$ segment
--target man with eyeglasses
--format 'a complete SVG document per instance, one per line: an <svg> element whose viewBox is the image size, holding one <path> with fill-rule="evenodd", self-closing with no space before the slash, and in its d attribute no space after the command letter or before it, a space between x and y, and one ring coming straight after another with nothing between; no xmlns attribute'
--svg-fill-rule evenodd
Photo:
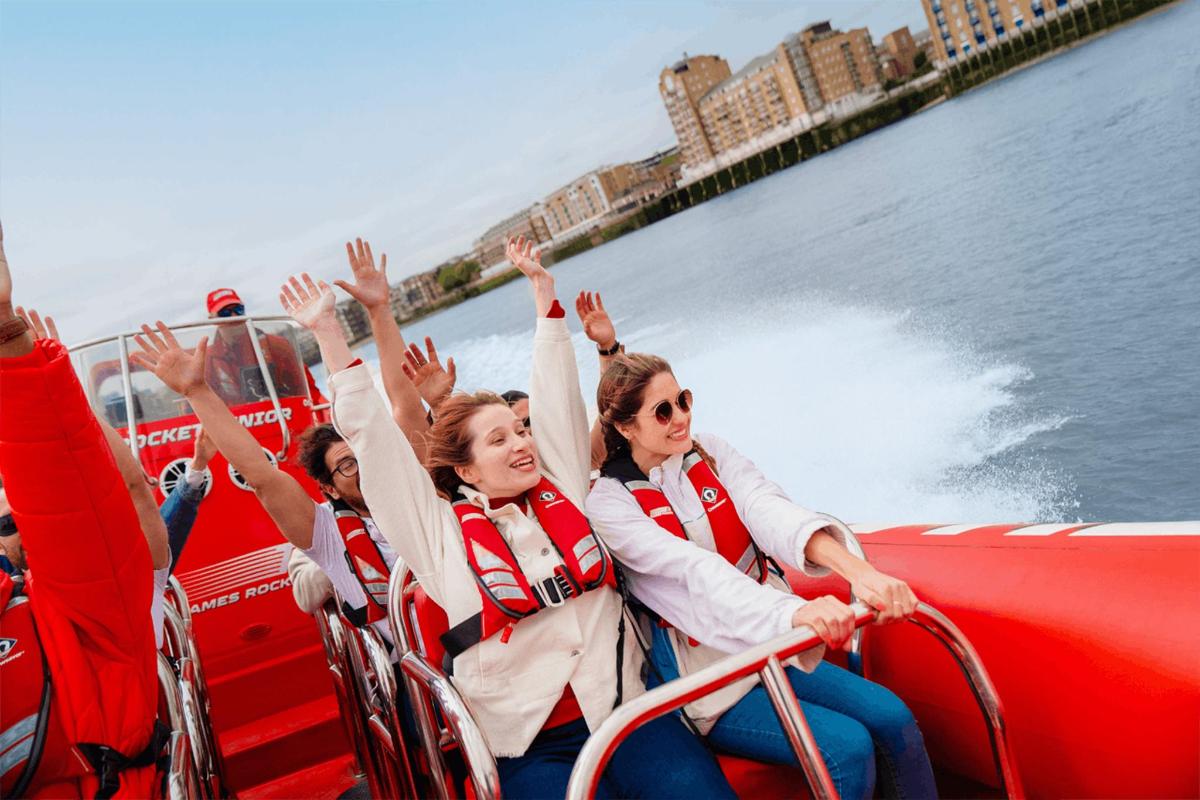
<svg viewBox="0 0 1200 800"><path fill-rule="evenodd" d="M137 363L152 370L161 381L188 401L207 434L232 467L244 478L285 539L319 566L345 603L346 615L357 624L374 623L378 632L390 643L391 633L386 622L387 581L397 557L373 523L360 490L355 456L331 425L313 425L300 436L297 460L317 483L328 503L316 503L297 479L268 461L255 437L237 420L228 406L206 379L205 346L185 351L165 325L155 330L143 325L143 333L135 338L142 351L131 356Z"/></svg>
<svg viewBox="0 0 1200 800"><path fill-rule="evenodd" d="M217 334L209 350L209 378L217 392L227 403L236 404L265 399L268 395L259 370L248 331L244 325L224 324L217 326ZM302 395L306 385L313 404L327 403L306 365L297 369L297 360L291 345L285 337L258 331L259 341L278 395L282 397ZM244 317L246 313L245 305L233 288L218 288L206 296L209 319L228 319Z"/></svg>

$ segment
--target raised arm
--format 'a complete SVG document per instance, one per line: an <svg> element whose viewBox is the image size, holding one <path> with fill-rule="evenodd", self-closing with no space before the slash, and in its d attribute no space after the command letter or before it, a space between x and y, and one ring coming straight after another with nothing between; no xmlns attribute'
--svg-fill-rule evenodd
<svg viewBox="0 0 1200 800"><path fill-rule="evenodd" d="M510 241L506 252L513 264L529 279L533 289L538 318L534 341L533 364L530 383L530 416L532 432L538 447L543 469L565 490L570 490L579 503L586 496L590 481L590 442L585 407L579 383L578 369L564 312L555 297L554 279L540 263L540 253L533 251L530 243L518 239Z"/></svg>
<svg viewBox="0 0 1200 800"><path fill-rule="evenodd" d="M97 415L97 420L109 446L138 515L140 526L150 550L153 568L157 570L167 567L170 561L167 532L147 478L141 466L134 458L125 442L106 420ZM43 317L34 309L25 309L18 306L15 311L29 326L35 340L51 339L62 343L54 319L49 316Z"/></svg>
<svg viewBox="0 0 1200 800"><path fill-rule="evenodd" d="M141 350L130 357L151 371L165 384L188 400L207 433L227 460L253 488L258 498L285 538L295 546L303 549L311 546L315 505L300 483L270 463L252 434L241 425L203 378L208 339L203 338L193 352L185 351L165 324L159 321L157 333L147 325L142 326L143 334L134 337Z"/></svg>
<svg viewBox="0 0 1200 800"><path fill-rule="evenodd" d="M615 355L623 349L616 337L615 328L605 308L600 294L581 291L576 300L576 310L588 339L597 345L599 364L599 372L602 377ZM590 431L591 466L593 470L599 469L605 461L607 453L599 416Z"/></svg>
<svg viewBox="0 0 1200 800"><path fill-rule="evenodd" d="M453 357L448 358L444 368L431 337L425 336L426 353L422 353L421 348L415 343L411 343L405 355L404 373L413 384L429 408L432 415L436 418L440 404L450 397L456 382L456 367Z"/></svg>
<svg viewBox="0 0 1200 800"><path fill-rule="evenodd" d="M379 268L376 268L370 244L358 238L354 244L346 243L347 253L354 279L353 284L340 280L333 281L362 305L367 312L379 357L381 374L394 418L412 444L422 451L425 445L424 433L429 429L427 418L419 393L404 371L406 347L400 328L391 312L389 289L386 275L387 255L381 254Z"/></svg>

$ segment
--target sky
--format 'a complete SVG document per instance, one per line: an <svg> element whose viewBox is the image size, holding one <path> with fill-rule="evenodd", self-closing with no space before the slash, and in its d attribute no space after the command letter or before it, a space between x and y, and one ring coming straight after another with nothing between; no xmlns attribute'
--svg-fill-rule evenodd
<svg viewBox="0 0 1200 800"><path fill-rule="evenodd" d="M656 86L661 69L684 54L718 53L736 70L806 24L826 18L842 30L867 25L875 40L905 24L915 33L926 27L919 0L825 0L810 2L316 2L248 0L237 2L76 2L0 0L0 214L18 302L55 316L68 343L114 332L157 318L177 322L204 317L204 294L220 286L237 287L252 313L278 313L277 288L286 275L303 270L328 278L348 277L343 242L362 235L388 256L392 282L465 252L488 226L599 165L638 159L676 143Z"/></svg>

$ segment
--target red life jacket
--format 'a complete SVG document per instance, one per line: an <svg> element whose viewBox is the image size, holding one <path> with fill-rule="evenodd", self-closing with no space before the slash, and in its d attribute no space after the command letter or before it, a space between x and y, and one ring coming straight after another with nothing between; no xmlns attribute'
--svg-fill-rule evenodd
<svg viewBox="0 0 1200 800"><path fill-rule="evenodd" d="M766 557L758 547L737 512L727 491L713 470L694 448L683 457L683 469L701 501L713 535L717 552L730 563L760 583L767 579ZM644 512L661 527L678 537L687 540L687 533L662 491L650 482L629 456L612 460L605 465L603 474L621 481L634 496Z"/></svg>
<svg viewBox="0 0 1200 800"><path fill-rule="evenodd" d="M376 542L371 537L361 516L341 499L331 501L338 530L345 547L345 557L350 570L361 586L366 599L365 606L356 609L347 603L344 612L352 623L359 626L386 619L390 570L384 557Z"/></svg>
<svg viewBox="0 0 1200 800"><path fill-rule="evenodd" d="M50 707L52 692L49 674L28 597L16 589L8 575L0 575L0 796L7 797L25 796L40 763L52 714Z"/></svg>
<svg viewBox="0 0 1200 800"><path fill-rule="evenodd" d="M602 587L616 588L615 568L610 555L600 543L583 513L546 478L542 477L537 485L526 493L526 498L563 562L549 578L531 583L525 575L515 555L494 524L479 507L464 499L452 503L460 523L468 562L475 576L482 603L481 612L454 626L441 637L449 661L476 644L502 631L507 631L511 625L549 606L560 606L568 599Z"/></svg>

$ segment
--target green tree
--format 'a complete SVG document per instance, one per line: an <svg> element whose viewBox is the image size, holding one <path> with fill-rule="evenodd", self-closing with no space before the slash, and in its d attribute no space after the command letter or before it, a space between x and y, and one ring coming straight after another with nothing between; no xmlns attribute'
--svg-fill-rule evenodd
<svg viewBox="0 0 1200 800"><path fill-rule="evenodd" d="M444 291L450 291L469 284L478 274L481 270L480 264L474 260L467 260L453 265L440 267L437 272L435 278Z"/></svg>

